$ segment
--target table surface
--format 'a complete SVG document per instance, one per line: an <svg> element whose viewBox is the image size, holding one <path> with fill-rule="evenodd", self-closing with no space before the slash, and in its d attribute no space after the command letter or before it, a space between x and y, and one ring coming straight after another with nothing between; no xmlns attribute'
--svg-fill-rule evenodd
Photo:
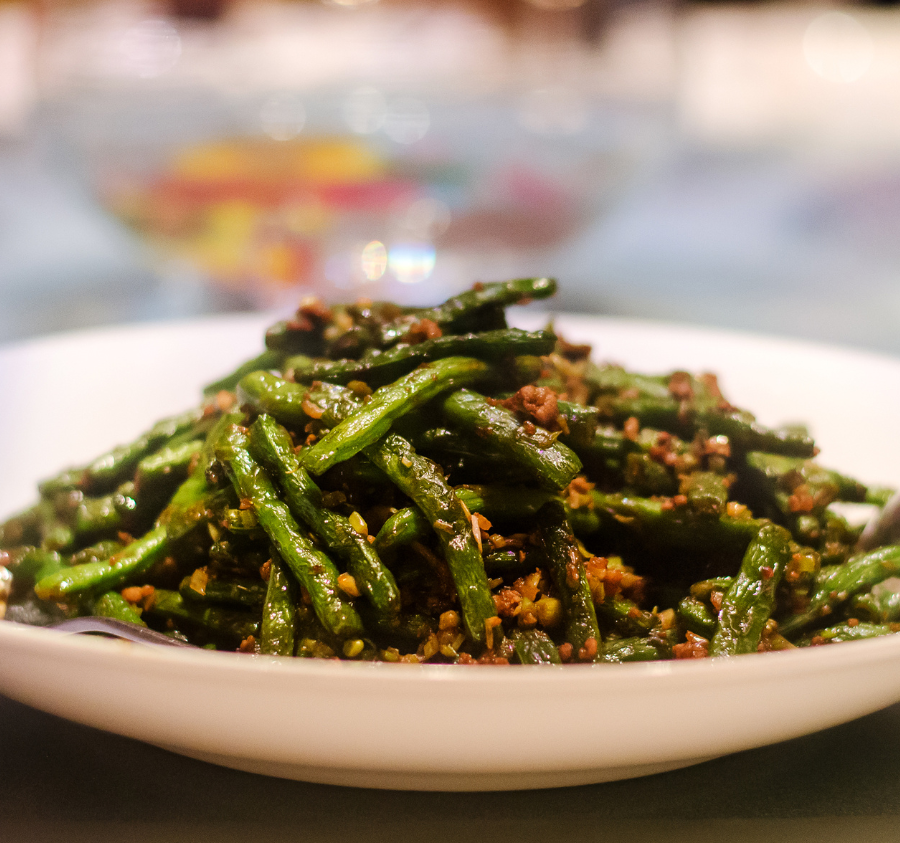
<svg viewBox="0 0 900 843"><path fill-rule="evenodd" d="M900 704L839 727L769 747L748 751L674 772L626 781L538 792L480 793L427 793L350 789L269 778L209 765L131 740L68 722L0 696L0 825L11 842L118 840L126 827L129 841L188 841L192 843L287 839L333 843L402 840L453 841L476 836L499 843L514 841L598 840L624 833L650 839L699 842L728 840L805 843L897 841L900 832Z"/></svg>

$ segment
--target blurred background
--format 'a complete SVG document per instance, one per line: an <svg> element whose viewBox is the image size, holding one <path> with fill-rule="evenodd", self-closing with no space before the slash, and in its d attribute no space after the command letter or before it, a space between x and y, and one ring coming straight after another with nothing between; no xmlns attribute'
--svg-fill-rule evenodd
<svg viewBox="0 0 900 843"><path fill-rule="evenodd" d="M430 303L481 280L550 273L562 281L558 309L669 320L790 335L900 353L900 14L892 5L827 5L799 2L728 4L671 0L261 0L69 0L0 1L0 343L63 330L254 309L290 309L301 296L394 298Z"/></svg>

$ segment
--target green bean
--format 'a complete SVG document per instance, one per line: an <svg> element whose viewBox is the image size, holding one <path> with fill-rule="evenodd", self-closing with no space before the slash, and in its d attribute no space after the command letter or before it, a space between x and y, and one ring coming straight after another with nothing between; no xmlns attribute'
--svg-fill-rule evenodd
<svg viewBox="0 0 900 843"><path fill-rule="evenodd" d="M67 567L61 555L56 551L51 551L31 546L23 546L0 554L0 561L11 573L16 585L32 586L36 582Z"/></svg>
<svg viewBox="0 0 900 843"><path fill-rule="evenodd" d="M301 464L313 474L319 475L334 465L349 458L378 440L388 432L393 422L441 393L477 379L487 371L487 364L475 359L466 357L450 357L421 365L410 374L376 391L369 402L345 418L310 448L304 449L300 456Z"/></svg>
<svg viewBox="0 0 900 843"><path fill-rule="evenodd" d="M58 521L54 521L44 525L42 532L42 536L41 545L44 549L58 551L71 551L76 543L76 537L73 529L67 524Z"/></svg>
<svg viewBox="0 0 900 843"><path fill-rule="evenodd" d="M855 595L846 607L845 613L850 617L876 623L895 623L900 621L900 593L886 590L879 593L873 592L867 592Z"/></svg>
<svg viewBox="0 0 900 843"><path fill-rule="evenodd" d="M808 507L820 515L827 505L836 500L851 502L865 502L868 492L864 485L853 479L819 465L813 460L759 452L751 452L746 455L747 470L744 480L749 489L760 495L782 515L789 516L802 507ZM798 500L797 493L803 491L803 496Z"/></svg>
<svg viewBox="0 0 900 843"><path fill-rule="evenodd" d="M715 633L718 621L717 616L706 603L692 596L686 596L679 604L677 610L678 617L686 628L697 635L710 639Z"/></svg>
<svg viewBox="0 0 900 843"><path fill-rule="evenodd" d="M672 496L678 491L678 483L676 477L665 465L654 459L649 454L637 453L630 453L625 456L622 480L627 488L637 494L645 496Z"/></svg>
<svg viewBox="0 0 900 843"><path fill-rule="evenodd" d="M547 331L529 332L513 328L475 334L449 335L411 345L399 345L380 353L368 355L358 360L319 361L308 358L291 358L285 362L285 369L292 380L298 383L317 381L345 384L353 380L362 380L372 387L380 386L407 374L422 363L449 357L462 355L488 361L499 361L515 355L540 355L549 353L554 346L555 336Z"/></svg>
<svg viewBox="0 0 900 843"><path fill-rule="evenodd" d="M148 431L129 444L117 447L99 457L82 469L71 469L56 478L44 482L40 487L42 494L47 495L75 488L94 494L111 491L120 484L132 478L140 460L163 445L174 436L194 428L204 417L204 409L198 409L160 421Z"/></svg>
<svg viewBox="0 0 900 843"><path fill-rule="evenodd" d="M531 630L515 630L511 636L514 644L515 654L519 663L526 665L562 664L558 648L548 636L539 630L533 629Z"/></svg>
<svg viewBox="0 0 900 843"><path fill-rule="evenodd" d="M755 652L761 640L763 631L774 609L777 590L791 556L790 535L786 529L773 524L764 524L745 554L739 574L725 594L719 616L718 627L710 643L710 656L727 656Z"/></svg>
<svg viewBox="0 0 900 843"><path fill-rule="evenodd" d="M250 445L252 453L278 481L293 515L306 525L324 543L326 550L342 560L358 586L378 613L387 616L397 615L400 608L400 594L392 574L382 563L374 547L353 527L348 519L323 507L322 493L301 465L293 449L289 434L269 416L261 415L253 424L250 431Z"/></svg>
<svg viewBox="0 0 900 843"><path fill-rule="evenodd" d="M605 493L594 490L590 493L594 507L568 511L573 525L578 535L591 535L604 528L619 527L647 542L652 547L664 546L687 550L718 551L730 555L736 553L740 556L759 530L760 522L750 517L734 517L726 515L716 519L703 518L685 507L669 506L663 501L614 493Z"/></svg>
<svg viewBox="0 0 900 843"><path fill-rule="evenodd" d="M528 567L534 568L526 554L520 550L505 548L493 551L485 551L483 558L484 567L487 573L494 576L501 576L512 574L525 573Z"/></svg>
<svg viewBox="0 0 900 843"><path fill-rule="evenodd" d="M123 549L125 545L122 541L107 539L100 541L73 554L68 560L68 564L73 566L87 562L92 562L107 559Z"/></svg>
<svg viewBox="0 0 900 843"><path fill-rule="evenodd" d="M22 545L37 544L41 541L42 526L46 518L49 506L45 500L0 524L0 549L14 548Z"/></svg>
<svg viewBox="0 0 900 843"><path fill-rule="evenodd" d="M557 406L558 412L564 423L564 428L560 438L563 441L577 452L580 447L589 447L598 431L599 423L599 411L594 407L582 405L567 401L557 400Z"/></svg>
<svg viewBox="0 0 900 843"><path fill-rule="evenodd" d="M881 507L885 507L892 497L897 493L897 489L886 487L876 487L870 486L866 488L865 503Z"/></svg>
<svg viewBox="0 0 900 843"><path fill-rule="evenodd" d="M252 408L255 412L270 414L283 424L299 428L311 418L303 407L309 392L309 387L302 387L267 372L257 371L244 376L239 383L237 393L239 402Z"/></svg>
<svg viewBox="0 0 900 843"><path fill-rule="evenodd" d="M222 527L232 533L239 534L254 534L259 533L260 529L258 519L253 511L248 509L246 510L228 508L221 514L220 523Z"/></svg>
<svg viewBox="0 0 900 843"><path fill-rule="evenodd" d="M199 523L205 523L209 505L218 493L210 491L205 473L211 454L211 440L229 420L230 416L223 416L208 435L203 454L192 474L181 484L153 529L108 559L79 564L41 578L34 587L39 599L61 601L83 593L96 593L118 587L129 582L131 578L145 572L168 555L174 543L183 538Z"/></svg>
<svg viewBox="0 0 900 843"><path fill-rule="evenodd" d="M601 663L621 663L650 661L668 657L662 653L660 647L648 638L634 637L629 637L609 641L605 643L597 661Z"/></svg>
<svg viewBox="0 0 900 843"><path fill-rule="evenodd" d="M727 436L732 446L742 451L765 451L799 457L812 457L815 451L815 444L806 431L794 428L770 429L759 424L749 412L733 407L694 379L685 376L679 379L687 389L685 398L678 397L673 386L679 372L667 378L642 376L611 367L602 370L594 369L590 376L595 389L604 394L596 401L602 413L620 422L635 416L643 426L659 428L690 437L702 430L709 436Z"/></svg>
<svg viewBox="0 0 900 843"><path fill-rule="evenodd" d="M249 612L210 605L197 604L186 600L176 591L156 589L154 593L154 599L144 614L197 628L208 634L232 643L239 642L248 637L257 635L260 623L258 615Z"/></svg>
<svg viewBox="0 0 900 843"><path fill-rule="evenodd" d="M169 550L165 527L159 524L144 536L131 543L110 559L86 563L62 569L56 573L42 577L35 585L35 592L41 600L62 601L83 593L94 593L120 587L137 575L143 573L165 557Z"/></svg>
<svg viewBox="0 0 900 843"><path fill-rule="evenodd" d="M619 594L605 596L603 600L595 604L595 608L598 618L615 628L619 632L628 635L644 635L652 629L657 623L657 618L652 612L644 611L633 601Z"/></svg>
<svg viewBox="0 0 900 843"><path fill-rule="evenodd" d="M203 448L203 440L191 439L180 444L165 446L158 451L142 459L138 464L135 477L135 488L141 497L151 496L169 491L173 486L177 487L187 476L192 462L198 458Z"/></svg>
<svg viewBox="0 0 900 843"><path fill-rule="evenodd" d="M823 567L817 577L815 590L806 609L779 622L779 632L788 638L819 620L832 614L836 608L858 593L869 589L888 578L900 574L900 545L890 545L865 553L857 554L841 565Z"/></svg>
<svg viewBox="0 0 900 843"><path fill-rule="evenodd" d="M230 374L206 386L202 392L207 396L212 396L221 391L234 391L242 378L253 372L270 370L279 368L284 358L284 353L267 349L256 357L242 364Z"/></svg>
<svg viewBox="0 0 900 843"><path fill-rule="evenodd" d="M531 482L529 472L519 467L507 458L499 454L492 444L461 430L444 427L434 427L421 431L414 431L408 437L405 430L398 428L397 432L409 439L417 450L443 464L457 469L468 470L470 475L474 473L479 482L503 483L508 486Z"/></svg>
<svg viewBox="0 0 900 843"><path fill-rule="evenodd" d="M208 579L199 590L191 575L182 580L178 590L182 597L189 601L211 604L221 604L246 607L251 609L261 607L266 597L267 588L265 583L259 580L236 579L232 580L216 579Z"/></svg>
<svg viewBox="0 0 900 843"><path fill-rule="evenodd" d="M331 560L323 553L315 548L301 531L286 505L280 500L270 477L252 457L249 450L249 436L233 424L224 433L215 445L216 455L226 469L239 496L251 503L262 527L297 580L308 592L316 615L328 632L341 639L361 636L363 631L361 619L350 601L343 597L338 585L338 572Z"/></svg>
<svg viewBox="0 0 900 843"><path fill-rule="evenodd" d="M602 639L582 557L568 524L562 502L552 501L543 506L536 517L539 543L547 559L550 573L563 606L567 642L573 646L573 657L582 661L593 661L602 644Z"/></svg>
<svg viewBox="0 0 900 843"><path fill-rule="evenodd" d="M138 506L133 483L129 482L119 487L115 493L97 498L84 498L75 511L72 527L75 539L82 543L93 538L105 535L114 535L122 531L130 531L134 522L133 515Z"/></svg>
<svg viewBox="0 0 900 843"><path fill-rule="evenodd" d="M208 433L191 473L181 484L160 516L157 523L165 526L168 540L174 547L182 544L197 534L198 528L205 527L210 522L213 510L223 507L228 503L227 491L213 488L210 483L207 474L215 460L214 445L229 426L242 419L242 414L234 412L221 415Z"/></svg>
<svg viewBox="0 0 900 843"><path fill-rule="evenodd" d="M157 424L133 441L42 483L39 503L0 525L0 614L36 625L87 611L149 624L196 644L286 656L425 661L607 664L688 656L718 656L875 637L900 631L900 596L875 585L900 572L900 544L864 552L859 530L828 505L836 501L885 505L892 493L819 466L813 441L804 427L770 429L723 398L713 375L644 375L588 361L589 348L572 346L551 333L507 328L504 306L553 293L553 279L520 279L475 287L432 308L409 308L364 300L334 307L305 301L295 316L268 329L265 351L205 390L236 393ZM602 580L592 560L595 553L612 561ZM124 586L140 587L139 605L122 598ZM633 574L616 586L616 565Z"/></svg>
<svg viewBox="0 0 900 843"><path fill-rule="evenodd" d="M855 624L842 623L811 633L798 640L797 645L802 647L826 643L834 643L875 638L899 632L900 628L896 623L879 623L859 622Z"/></svg>
<svg viewBox="0 0 900 843"><path fill-rule="evenodd" d="M686 495L688 507L697 515L717 518L724 515L729 494L728 483L727 479L718 474L708 471L695 471L685 476L682 484L681 493Z"/></svg>
<svg viewBox="0 0 900 843"><path fill-rule="evenodd" d="M286 566L277 553L273 553L269 569L269 577L263 610L260 637L260 652L267 655L293 656L295 647L295 621L296 603L293 593L293 586Z"/></svg>
<svg viewBox="0 0 900 843"><path fill-rule="evenodd" d="M447 483L439 466L416 453L408 442L396 434L389 434L381 441L365 449L366 456L392 480L404 494L411 498L428 519L441 545L459 598L463 621L467 634L474 641L481 644L487 642L486 622L495 617L495 611L480 553L475 541L470 520L462 503Z"/></svg>
<svg viewBox="0 0 900 843"><path fill-rule="evenodd" d="M93 604L93 615L110 618L142 626L146 626L139 613L120 593L113 591L108 591L98 597Z"/></svg>
<svg viewBox="0 0 900 843"><path fill-rule="evenodd" d="M518 487L481 485L477 486L459 486L454 489L457 496L470 512L478 512L490 519L512 519L533 516L552 496L544 491ZM375 538L375 547L382 552L420 540L430 532L430 522L417 507L407 507L396 512L387 519Z"/></svg>
<svg viewBox="0 0 900 843"><path fill-rule="evenodd" d="M568 485L582 468L581 462L572 450L556 440L555 436L544 429L533 425L527 430L513 412L503 407L491 404L483 395L467 390L460 390L447 398L442 405L444 412L453 424L474 435L479 436L496 448L501 455L518 463L530 473L534 481L547 489L561 489Z"/></svg>
<svg viewBox="0 0 900 843"><path fill-rule="evenodd" d="M399 510L390 516L381 527L375 538L374 546L378 553L382 554L424 539L429 535L431 527L427 517L417 507L411 506Z"/></svg>
<svg viewBox="0 0 900 843"><path fill-rule="evenodd" d="M550 278L530 278L503 282L476 284L474 288L450 298L440 305L394 320L383 327L380 337L380 347L384 348L396 343L407 333L412 323L427 319L452 333L480 329L472 324L485 311L490 313L492 308L551 296L555 293L557 285L555 280Z"/></svg>

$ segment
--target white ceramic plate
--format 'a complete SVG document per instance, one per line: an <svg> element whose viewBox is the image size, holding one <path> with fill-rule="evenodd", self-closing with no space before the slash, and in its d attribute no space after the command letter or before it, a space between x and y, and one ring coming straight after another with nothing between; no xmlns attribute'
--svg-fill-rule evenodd
<svg viewBox="0 0 900 843"><path fill-rule="evenodd" d="M661 771L808 733L860 716L900 700L900 637L731 660L553 668L460 668L300 661L206 652L159 650L0 623L0 691L23 702L67 718L239 769L319 782L385 788L478 790L546 787L597 782ZM125 441L162 416L191 406L201 385L257 351L265 320L255 316L104 331L46 340L0 350L0 443L0 514L29 503L37 480ZM593 341L597 356L649 371L715 369L732 401L754 410L765 424L808 419L823 450L823 461L872 482L900 483L900 453L895 438L900 406L900 361L847 350L658 324L559 316L555 324L568 338Z"/></svg>

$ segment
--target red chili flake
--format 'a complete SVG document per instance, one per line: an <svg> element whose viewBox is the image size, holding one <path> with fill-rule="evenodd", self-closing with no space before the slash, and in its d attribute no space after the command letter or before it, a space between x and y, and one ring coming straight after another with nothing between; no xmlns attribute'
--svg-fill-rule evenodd
<svg viewBox="0 0 900 843"><path fill-rule="evenodd" d="M852 618L848 619L847 624L850 627L854 627L858 626L860 622L857 618Z"/></svg>
<svg viewBox="0 0 900 843"><path fill-rule="evenodd" d="M574 650L573 645L569 643L564 643L559 645L558 650L561 660L565 663L571 662Z"/></svg>
<svg viewBox="0 0 900 843"><path fill-rule="evenodd" d="M765 580L771 579L774 575L774 569L770 566L764 566L760 569L761 577Z"/></svg>

